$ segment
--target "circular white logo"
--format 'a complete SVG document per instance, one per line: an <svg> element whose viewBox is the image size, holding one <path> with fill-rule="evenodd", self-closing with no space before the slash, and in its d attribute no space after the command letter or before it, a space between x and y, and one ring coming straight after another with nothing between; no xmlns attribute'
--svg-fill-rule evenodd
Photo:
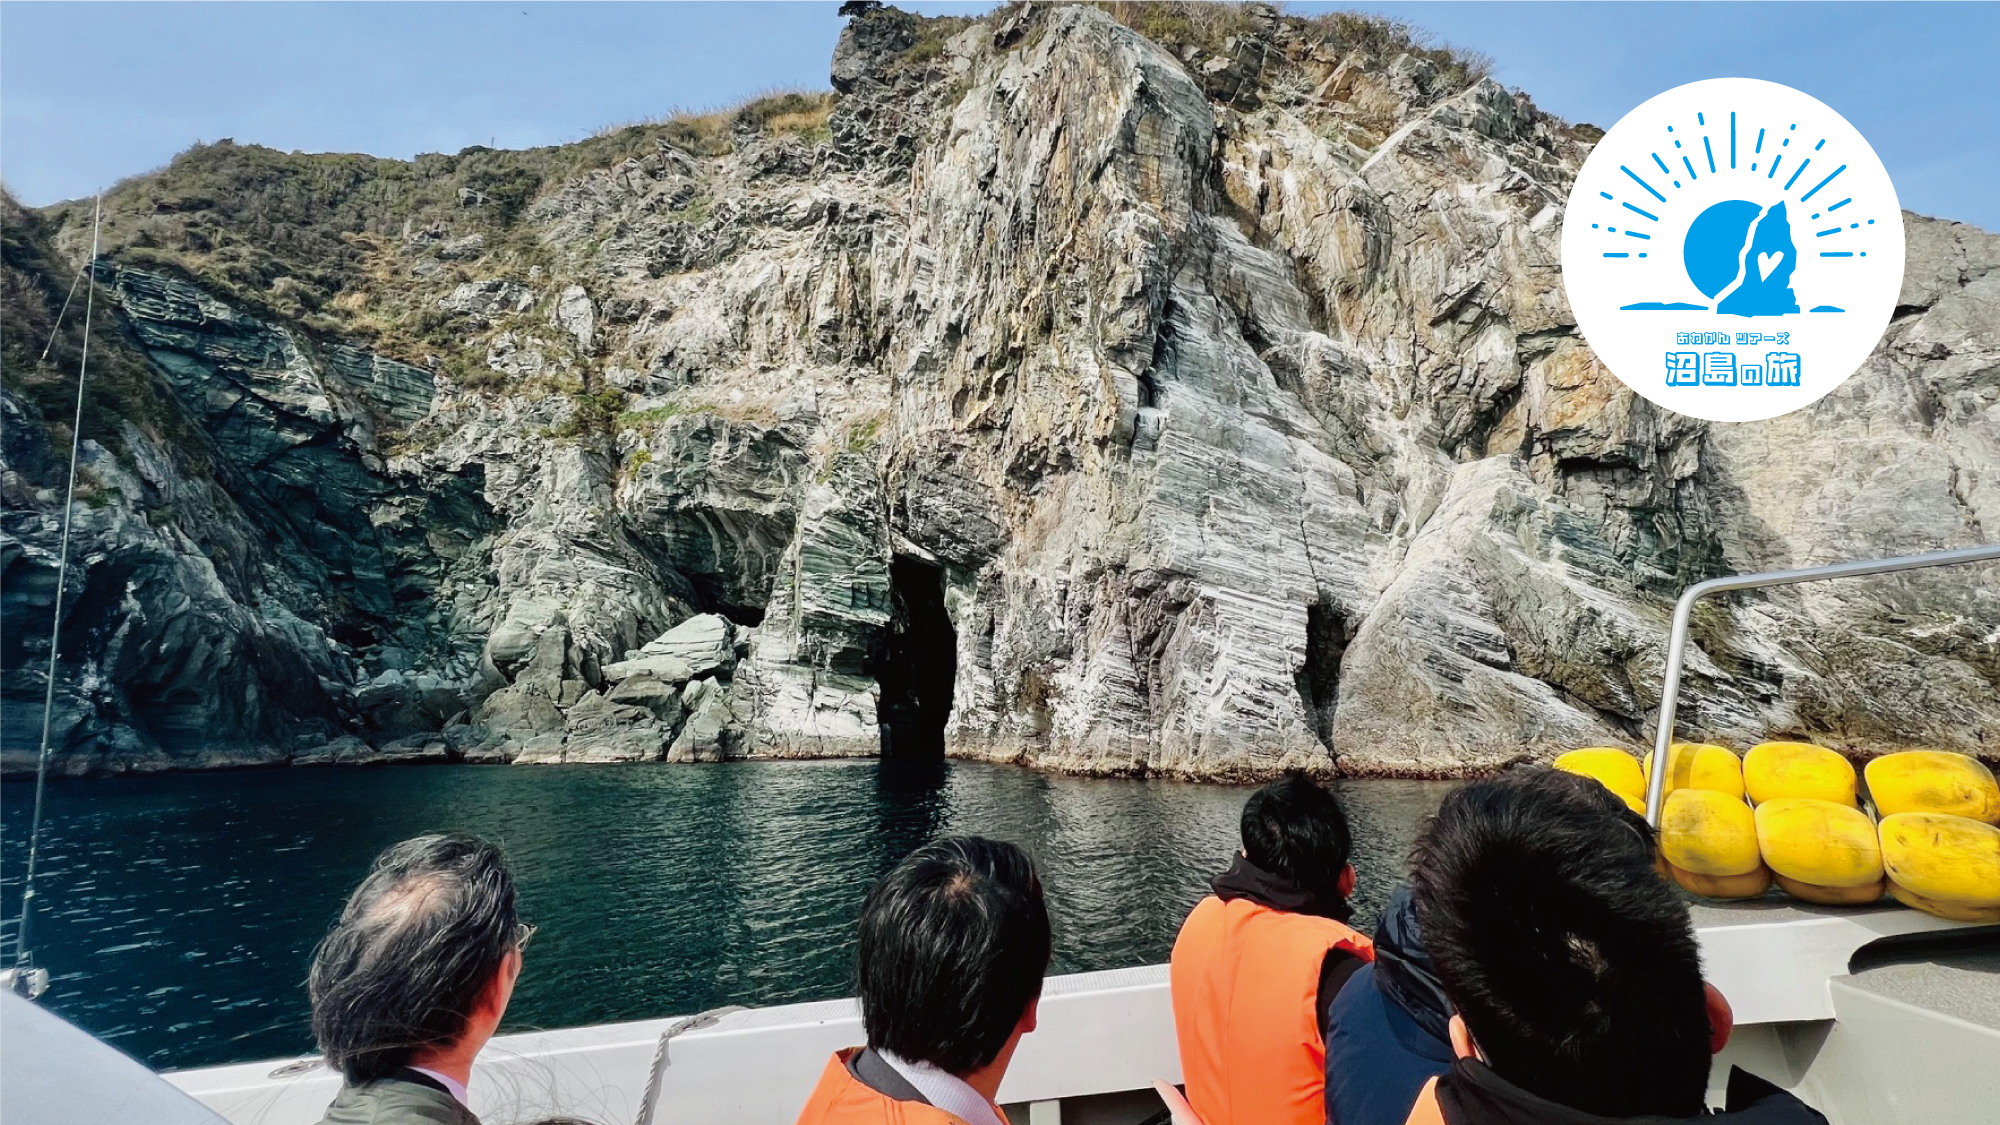
<svg viewBox="0 0 2000 1125"><path fill-rule="evenodd" d="M1728 77L1682 85L1642 103L1606 133L1583 165L1569 199L1562 235L1562 267L1567 298L1587 343L1612 373L1638 394L1670 410L1713 421L1750 421L1788 413L1820 399L1855 372L1879 340L1893 313L1904 270L1904 240L1899 203L1888 175L1872 148L1842 116L1812 97L1780 84Z"/></svg>

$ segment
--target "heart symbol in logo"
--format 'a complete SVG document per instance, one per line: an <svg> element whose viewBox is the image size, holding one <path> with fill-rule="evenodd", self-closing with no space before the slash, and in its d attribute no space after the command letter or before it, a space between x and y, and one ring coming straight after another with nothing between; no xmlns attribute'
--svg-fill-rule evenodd
<svg viewBox="0 0 2000 1125"><path fill-rule="evenodd" d="M1766 252L1759 255L1757 261L1760 271L1760 279L1768 279L1772 272L1782 261L1784 257L1784 252Z"/></svg>

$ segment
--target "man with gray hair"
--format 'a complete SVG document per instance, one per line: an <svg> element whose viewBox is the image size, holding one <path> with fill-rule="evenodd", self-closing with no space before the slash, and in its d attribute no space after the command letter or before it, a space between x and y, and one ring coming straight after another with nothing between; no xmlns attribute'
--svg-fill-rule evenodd
<svg viewBox="0 0 2000 1125"><path fill-rule="evenodd" d="M394 845L381 855L315 953L309 981L314 1033L329 1064L347 1079L320 1125L479 1125L465 1093L474 1058L496 1030L511 997L531 928L518 922L513 879L498 847L470 835L425 835Z"/></svg>

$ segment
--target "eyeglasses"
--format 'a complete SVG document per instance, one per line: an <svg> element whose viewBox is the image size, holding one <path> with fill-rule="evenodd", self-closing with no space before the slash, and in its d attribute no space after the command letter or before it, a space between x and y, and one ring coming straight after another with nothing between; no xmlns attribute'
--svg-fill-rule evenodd
<svg viewBox="0 0 2000 1125"><path fill-rule="evenodd" d="M537 931L537 926L525 923L517 923L516 927L515 948L517 952L524 953L531 940Z"/></svg>

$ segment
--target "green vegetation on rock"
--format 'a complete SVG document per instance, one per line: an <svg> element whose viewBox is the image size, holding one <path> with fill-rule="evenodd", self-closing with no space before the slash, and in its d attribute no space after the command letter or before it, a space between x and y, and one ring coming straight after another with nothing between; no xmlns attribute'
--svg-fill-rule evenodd
<svg viewBox="0 0 2000 1125"><path fill-rule="evenodd" d="M572 407L568 416L550 429L549 436L558 440L574 440L590 436L609 436L615 433L627 400L626 392L615 388L594 390L579 390L570 395Z"/></svg>
<svg viewBox="0 0 2000 1125"><path fill-rule="evenodd" d="M643 410L621 412L615 420L620 428L639 428L665 421L686 412L686 407L680 404L671 402Z"/></svg>
<svg viewBox="0 0 2000 1125"><path fill-rule="evenodd" d="M6 323L0 334L0 383L40 414L48 425L54 446L68 443L82 350L88 293L76 267L57 261L48 248L51 226L44 217L22 207L12 196L0 191L0 304ZM172 399L153 378L145 359L120 333L116 314L101 293L94 306L90 366L82 413L82 435L120 454L124 449L123 425L130 422L198 458L205 446Z"/></svg>

